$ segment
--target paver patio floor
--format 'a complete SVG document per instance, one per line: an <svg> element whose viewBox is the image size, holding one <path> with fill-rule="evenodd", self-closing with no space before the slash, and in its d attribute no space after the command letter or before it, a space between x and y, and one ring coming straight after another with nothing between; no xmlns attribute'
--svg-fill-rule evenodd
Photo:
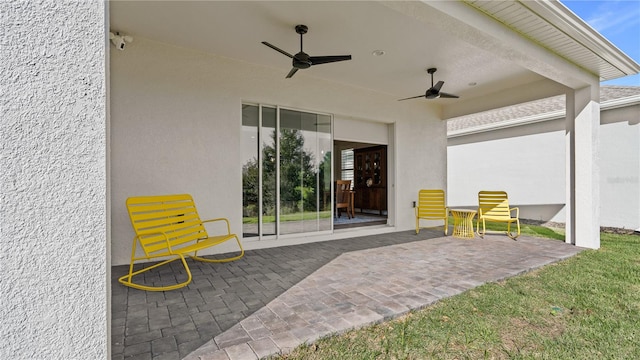
<svg viewBox="0 0 640 360"><path fill-rule="evenodd" d="M463 240L444 235L440 231L422 230L418 236L412 231L399 232L285 247L247 251L245 257L232 263L214 264L189 261L194 281L185 288L167 292L147 292L123 287L116 279L127 271L126 265L112 268L112 359L255 359L281 352L285 353L300 344L313 341L324 336L400 316L411 310L425 307L443 298L455 295L484 283L504 279L572 256L583 249L558 241L521 236L516 242L503 235L488 235L483 239ZM144 280L162 283L174 281L185 274L175 262L172 267L159 270Z"/></svg>

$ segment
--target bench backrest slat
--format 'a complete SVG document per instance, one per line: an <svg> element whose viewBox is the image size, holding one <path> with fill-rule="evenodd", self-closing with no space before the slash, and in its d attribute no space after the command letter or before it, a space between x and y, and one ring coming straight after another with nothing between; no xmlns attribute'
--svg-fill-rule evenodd
<svg viewBox="0 0 640 360"><path fill-rule="evenodd" d="M498 218L510 219L511 217L507 193L503 191L480 191L478 195L479 201L479 208L483 216Z"/></svg>
<svg viewBox="0 0 640 360"><path fill-rule="evenodd" d="M183 244L209 237L197 212L194 201L189 193L180 195L146 196L128 198L126 203L133 229L140 240L140 244L147 255L168 252L166 238L173 248L179 247Z"/></svg>

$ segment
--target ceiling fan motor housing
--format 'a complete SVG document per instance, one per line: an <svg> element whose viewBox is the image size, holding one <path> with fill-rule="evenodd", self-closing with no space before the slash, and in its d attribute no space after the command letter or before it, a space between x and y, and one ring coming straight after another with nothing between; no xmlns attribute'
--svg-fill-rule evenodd
<svg viewBox="0 0 640 360"><path fill-rule="evenodd" d="M294 56L293 61L293 66L296 68L301 69L305 69L309 68L312 64L309 58L309 55L303 52L299 52Z"/></svg>
<svg viewBox="0 0 640 360"><path fill-rule="evenodd" d="M432 88L431 88L426 91L425 96L427 99L431 99L438 98L438 91Z"/></svg>

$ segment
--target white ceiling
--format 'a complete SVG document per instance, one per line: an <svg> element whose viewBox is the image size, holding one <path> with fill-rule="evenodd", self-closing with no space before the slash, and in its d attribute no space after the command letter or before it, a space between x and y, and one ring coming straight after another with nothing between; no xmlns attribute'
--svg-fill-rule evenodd
<svg viewBox="0 0 640 360"><path fill-rule="evenodd" d="M431 84L426 69L430 67L438 68L433 81L445 81L442 91L459 95L464 99L499 91L539 80L543 77L450 35L446 31L404 15L380 3L371 1L261 1L257 2L239 1L230 2L210 1L111 1L110 6L110 19L111 31L118 31L137 38L145 38L275 68L282 72L283 81L296 81L311 76L349 84L392 95L398 99L423 94ZM352 54L353 59L349 61L319 65L298 72L293 79L284 79L291 67L291 59L263 45L260 41L266 41L293 54L299 52L299 36L293 28L298 24L306 24L310 30L304 37L304 51L312 56ZM385 56L372 56L373 50L385 50ZM438 102L454 102L460 100L439 98ZM426 101L418 99L409 101Z"/></svg>

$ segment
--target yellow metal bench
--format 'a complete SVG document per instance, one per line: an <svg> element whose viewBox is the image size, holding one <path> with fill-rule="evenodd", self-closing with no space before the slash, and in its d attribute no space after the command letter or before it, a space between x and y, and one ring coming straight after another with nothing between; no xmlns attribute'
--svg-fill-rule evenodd
<svg viewBox="0 0 640 360"><path fill-rule="evenodd" d="M486 221L495 222L507 222L507 230L506 234L511 238L515 240L520 234L519 212L519 208L510 208L509 206L507 193L503 191L480 191L478 194L479 204L478 213L477 232L480 237L484 237L486 230ZM511 232L510 224L515 222L517 226L517 232L514 236ZM480 232L480 225L482 222L482 232ZM512 212L515 211L515 217L512 217Z"/></svg>
<svg viewBox="0 0 640 360"><path fill-rule="evenodd" d="M419 191L419 196L417 205L415 209L416 223L416 234L418 234L420 229L420 219L427 220L444 220L444 234L447 235L448 231L448 213L449 211L445 204L445 194L444 190L438 189L428 190L430 189L423 189Z"/></svg>
<svg viewBox="0 0 640 360"><path fill-rule="evenodd" d="M177 289L188 285L192 279L190 270L185 259L185 255L195 260L215 263L232 261L240 258L245 254L239 239L236 234L231 233L228 218L219 218L202 221L199 216L194 202L190 194L180 195L145 196L128 198L126 204L132 225L135 232L129 273L119 278L119 282L126 286L149 291L163 291ZM188 279L184 282L166 286L151 286L133 282L133 277L176 260L181 260L187 274ZM240 249L239 255L222 259L210 259L197 256L198 251L220 244L235 238ZM219 223L226 226L226 232L212 236L207 233L204 223ZM159 258L169 258L139 270L134 271L134 263L139 260L153 260ZM143 255L136 256L138 246L142 249Z"/></svg>

